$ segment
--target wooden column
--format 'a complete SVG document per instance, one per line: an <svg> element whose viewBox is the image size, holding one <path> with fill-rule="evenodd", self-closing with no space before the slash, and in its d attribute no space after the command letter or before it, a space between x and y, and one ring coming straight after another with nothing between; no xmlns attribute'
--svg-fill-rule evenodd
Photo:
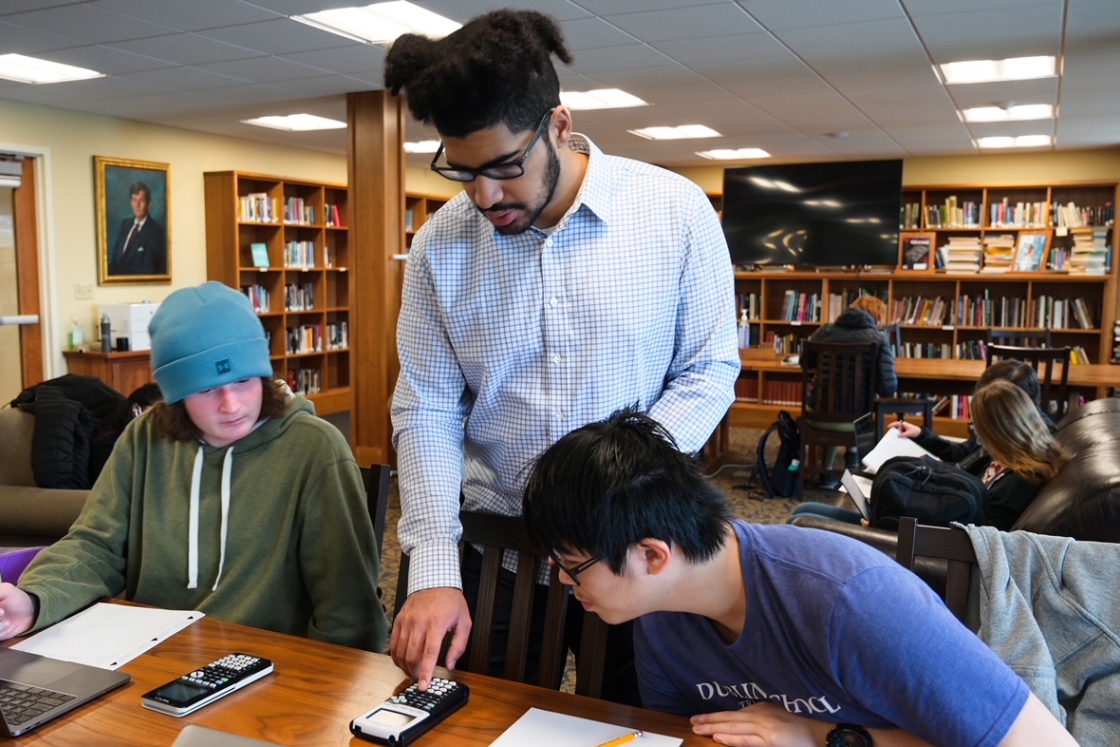
<svg viewBox="0 0 1120 747"><path fill-rule="evenodd" d="M44 325L39 282L39 248L37 228L38 223L36 201L36 158L25 158L22 163L21 186L13 191L13 204L14 238L17 255L18 313L40 315L40 323L33 325L21 325L19 329L22 363L22 387L29 387L44 380L44 366L45 356L43 335Z"/></svg>
<svg viewBox="0 0 1120 747"><path fill-rule="evenodd" d="M354 410L352 414L352 442L356 458L362 466L374 463L396 464L391 442L389 403L399 368L394 334L400 305L400 286L405 264L393 259L393 255L404 251L404 227L405 160L404 155L405 116L403 101L384 91L347 94L350 232L354 296L352 300L351 344L354 350Z"/></svg>

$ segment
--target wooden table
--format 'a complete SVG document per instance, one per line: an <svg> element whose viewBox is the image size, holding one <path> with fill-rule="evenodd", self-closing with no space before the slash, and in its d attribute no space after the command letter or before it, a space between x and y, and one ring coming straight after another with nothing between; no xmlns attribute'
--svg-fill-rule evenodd
<svg viewBox="0 0 1120 747"><path fill-rule="evenodd" d="M206 617L121 668L132 676L132 682L20 737L0 742L21 747L111 745L131 746L170 745L184 726L191 723L284 745L369 745L373 743L352 737L348 723L410 682L389 657L228 623ZM418 741L419 747L465 747L489 745L531 706L605 722L683 738L686 747L712 746L709 738L693 736L684 718L458 671L453 676L471 687L470 702ZM176 718L144 709L140 704L141 694L231 652L245 652L272 659L276 672L186 717Z"/></svg>
<svg viewBox="0 0 1120 747"><path fill-rule="evenodd" d="M69 373L99 378L126 397L139 387L154 380L150 360L150 351L108 352L89 352L69 351L63 352Z"/></svg>

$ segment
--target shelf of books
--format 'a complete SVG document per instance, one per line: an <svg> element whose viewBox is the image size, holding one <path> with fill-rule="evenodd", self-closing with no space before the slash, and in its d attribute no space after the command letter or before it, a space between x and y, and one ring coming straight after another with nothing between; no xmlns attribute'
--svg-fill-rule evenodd
<svg viewBox="0 0 1120 747"><path fill-rule="evenodd" d="M320 415L353 409L350 339L351 261L347 223L348 203L346 186L240 172L205 172L207 276L243 291L252 302L268 335L274 374L314 402Z"/></svg>
<svg viewBox="0 0 1120 747"><path fill-rule="evenodd" d="M842 272L798 267L788 271L736 272L740 346L745 356L769 360L756 368L747 361L737 386L738 400L733 419L736 424L762 428L773 421L779 409L800 409L800 369L774 366L775 360L801 351L803 341L822 325L834 321L860 294L874 294L887 303L890 321L901 328L895 356L911 359L937 359L936 371L974 370L961 362L983 360L991 329L1021 331L1050 330L1053 346L1071 346L1076 364L1105 364L1120 356L1120 335L1118 331L1114 225L1118 186L1114 183L1049 186L905 188L898 265L893 271ZM902 394L938 396L944 402L937 415L944 433L965 436L972 379L932 374L928 377L907 377Z"/></svg>

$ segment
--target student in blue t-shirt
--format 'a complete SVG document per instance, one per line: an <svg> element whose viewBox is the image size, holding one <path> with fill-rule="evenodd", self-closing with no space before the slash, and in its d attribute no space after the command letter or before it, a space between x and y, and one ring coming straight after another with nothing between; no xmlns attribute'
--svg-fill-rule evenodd
<svg viewBox="0 0 1120 747"><path fill-rule="evenodd" d="M643 707L692 717L693 731L727 745L839 746L939 745L950 747L1076 746L1076 742L1018 676L953 616L926 584L880 551L838 534L783 525L754 525L732 518L725 496L703 476L697 464L678 451L666 431L648 416L626 410L565 435L537 460L525 490L524 515L530 534L551 552L575 598L612 625L634 619L635 654Z"/></svg>

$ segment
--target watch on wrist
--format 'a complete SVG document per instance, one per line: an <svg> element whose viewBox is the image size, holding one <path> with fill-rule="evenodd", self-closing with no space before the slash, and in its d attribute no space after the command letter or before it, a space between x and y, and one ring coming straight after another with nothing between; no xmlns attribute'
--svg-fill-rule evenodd
<svg viewBox="0 0 1120 747"><path fill-rule="evenodd" d="M825 747L873 747L873 741L869 733L861 726L850 724L839 724L827 734Z"/></svg>

